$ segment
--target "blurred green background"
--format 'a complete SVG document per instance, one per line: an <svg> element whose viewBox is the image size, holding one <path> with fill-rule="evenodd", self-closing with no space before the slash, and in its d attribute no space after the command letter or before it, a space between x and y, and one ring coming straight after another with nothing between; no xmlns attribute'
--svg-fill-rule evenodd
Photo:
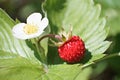
<svg viewBox="0 0 120 80"><path fill-rule="evenodd" d="M13 19L17 19L16 18L20 20L21 21L25 21L26 19L26 17L29 17L27 16L33 12L42 12L41 7L41 2L42 4L43 0L0 0L0 7L6 11Z"/></svg>
<svg viewBox="0 0 120 80"><path fill-rule="evenodd" d="M110 47L105 53L106 54L116 54L120 52L120 0L94 0L96 4L101 4L102 9L101 12L101 16L105 16L107 20L107 22L106 26L110 26L110 30L109 35L107 38L107 40L112 41L112 45ZM13 19L17 19L16 18L20 20L20 21L24 21L24 23L28 15L32 13L33 12L41 12L42 14L41 3L45 0L0 0L0 8L4 9ZM104 61L97 64L93 65L93 73L91 75L90 80L120 80L120 57L118 57L120 56L116 57L105 60Z"/></svg>

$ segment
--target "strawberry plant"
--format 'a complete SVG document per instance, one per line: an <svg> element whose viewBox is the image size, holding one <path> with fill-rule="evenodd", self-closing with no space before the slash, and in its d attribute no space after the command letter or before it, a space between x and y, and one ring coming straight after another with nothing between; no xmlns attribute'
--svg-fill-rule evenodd
<svg viewBox="0 0 120 80"><path fill-rule="evenodd" d="M118 54L112 55L113 54L109 55L104 54L105 52L109 47L111 43L111 42L106 40L106 38L109 32L109 28L106 24L106 18L104 17L100 17L101 9L101 8L100 4L95 4L93 0L46 0L42 2L41 9L43 14L41 14L37 12L35 12L29 16L28 17L25 23L18 20L14 20L2 9L0 9L0 80L89 80L91 75L93 71L93 65L115 56L118 56ZM70 30L70 29L72 25L73 30ZM64 29L64 31L60 30ZM53 46L50 45L52 44ZM101 70L103 69L102 67Z"/></svg>

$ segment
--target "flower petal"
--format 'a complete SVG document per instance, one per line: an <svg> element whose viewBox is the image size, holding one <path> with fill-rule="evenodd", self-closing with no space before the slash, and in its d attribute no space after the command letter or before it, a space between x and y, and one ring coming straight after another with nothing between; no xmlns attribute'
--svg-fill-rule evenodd
<svg viewBox="0 0 120 80"><path fill-rule="evenodd" d="M27 24L31 24L39 26L38 25L40 24L41 20L42 17L40 13L34 13L30 15L27 19Z"/></svg>
<svg viewBox="0 0 120 80"><path fill-rule="evenodd" d="M15 25L12 30L14 34L15 33L16 34L17 33L21 33L19 34L23 33L23 27L27 24L23 23L19 23Z"/></svg>
<svg viewBox="0 0 120 80"><path fill-rule="evenodd" d="M14 36L15 37L19 39L26 40L27 38L28 40L27 35L23 35L17 34L13 34Z"/></svg>
<svg viewBox="0 0 120 80"><path fill-rule="evenodd" d="M43 32L44 31L38 31L37 33L31 34L26 36L27 39L35 38L40 36Z"/></svg>
<svg viewBox="0 0 120 80"><path fill-rule="evenodd" d="M15 25L12 30L14 38L15 37L21 39L26 39L26 35L23 30L23 27L27 24L23 23L18 23L20 24Z"/></svg>
<svg viewBox="0 0 120 80"><path fill-rule="evenodd" d="M49 22L47 18L48 17L44 17L41 22L39 26L42 32L45 28L46 28Z"/></svg>

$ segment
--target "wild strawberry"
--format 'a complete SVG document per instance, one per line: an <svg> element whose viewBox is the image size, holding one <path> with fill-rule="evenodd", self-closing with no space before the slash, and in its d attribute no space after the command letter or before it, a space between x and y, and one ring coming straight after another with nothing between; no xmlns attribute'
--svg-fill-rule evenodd
<svg viewBox="0 0 120 80"><path fill-rule="evenodd" d="M60 58L69 63L74 63L78 62L84 57L85 51L85 46L83 40L78 36L72 36L72 28L68 33L64 32L64 30L58 35L52 34L46 35L40 38L38 42L40 42L43 38L48 37L56 38L58 41L59 42L56 42L52 40L51 41L55 44L52 46L57 46L58 48L58 50Z"/></svg>
<svg viewBox="0 0 120 80"><path fill-rule="evenodd" d="M60 46L59 45L58 50L60 58L61 58L65 61L69 63L73 63L78 62L84 57L85 52L85 48L84 43L80 37L78 36L72 36L70 39L65 42Z"/></svg>

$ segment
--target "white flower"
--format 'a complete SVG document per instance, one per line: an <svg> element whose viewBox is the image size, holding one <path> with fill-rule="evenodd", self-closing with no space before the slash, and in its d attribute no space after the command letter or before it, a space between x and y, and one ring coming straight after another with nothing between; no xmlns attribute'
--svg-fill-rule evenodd
<svg viewBox="0 0 120 80"><path fill-rule="evenodd" d="M27 23L19 23L14 26L12 30L13 34L13 36L17 37L15 38L23 39L23 40L37 37L41 35L44 31L43 30L47 27L48 23L48 20L45 16L42 20L42 17L40 13L34 13L30 15L27 19Z"/></svg>

